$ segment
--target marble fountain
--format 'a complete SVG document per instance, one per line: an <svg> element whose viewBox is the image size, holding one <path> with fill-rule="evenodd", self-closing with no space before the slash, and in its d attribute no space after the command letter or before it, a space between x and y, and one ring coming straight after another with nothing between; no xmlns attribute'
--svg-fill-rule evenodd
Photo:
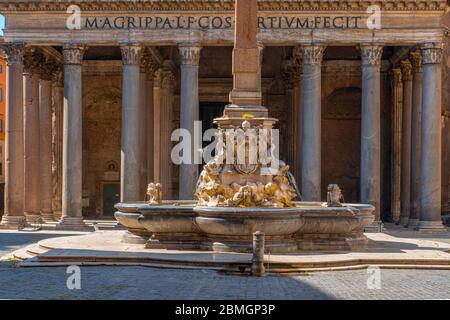
<svg viewBox="0 0 450 320"><path fill-rule="evenodd" d="M267 109L261 106L251 108L228 105L225 109L223 116L214 120L218 127L218 138L222 143L222 147L214 158L205 165L197 184L195 192L196 200L188 201L178 201L162 200L161 187L158 183L149 183L148 194L148 201L116 204L115 218L128 230L121 241L131 243L142 243L148 249L204 250L219 252L252 252L252 236L257 230L265 234L265 251L273 253L287 253L322 250L329 251L340 251L363 250L368 242L363 233L365 228L373 222L375 208L371 205L341 203L341 195L338 185L330 185L327 202L311 202L299 201L301 197L289 168L283 161L275 161L271 152L272 144L270 135L277 120L267 116ZM268 156L262 162L259 156L256 161L251 160L251 134L256 133L256 145L267 144ZM239 145L244 149L243 157L236 156ZM230 132L243 133L243 138L238 138L239 134L230 136ZM232 143L236 148L227 149L226 145ZM262 137L261 133L269 133L268 139Z"/></svg>

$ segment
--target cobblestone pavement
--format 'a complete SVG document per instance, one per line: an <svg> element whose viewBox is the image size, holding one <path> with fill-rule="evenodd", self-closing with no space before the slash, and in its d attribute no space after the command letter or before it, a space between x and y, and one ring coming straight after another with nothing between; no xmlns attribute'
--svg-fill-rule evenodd
<svg viewBox="0 0 450 320"><path fill-rule="evenodd" d="M0 299L195 299L354 299L450 299L450 271L416 270L381 270L381 290L369 290L367 286L368 272L364 270L317 273L299 276L283 276L271 275L260 278L226 275L214 271L196 270L172 270L141 267L81 267L81 290L68 290L66 284L69 275L64 267L44 268L17 268L4 264L0 269Z"/></svg>
<svg viewBox="0 0 450 320"><path fill-rule="evenodd" d="M0 299L283 299L450 299L450 271L424 270L381 270L381 289L370 290L367 288L368 276L367 270L313 273L299 276L283 276L271 275L261 278L227 275L213 271L199 270L174 270L139 267L81 267L81 290L68 290L66 284L69 275L64 267L40 268L17 268L10 262L0 262ZM0 256L42 239L58 236L68 236L67 232L44 231L36 232L22 232L0 231Z"/></svg>

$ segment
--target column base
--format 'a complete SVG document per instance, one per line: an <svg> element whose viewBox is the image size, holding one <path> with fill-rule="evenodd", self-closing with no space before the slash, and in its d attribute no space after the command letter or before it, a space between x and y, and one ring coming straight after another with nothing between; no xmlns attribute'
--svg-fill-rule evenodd
<svg viewBox="0 0 450 320"><path fill-rule="evenodd" d="M3 215L0 225L0 229L22 230L25 226L26 228L26 220L25 216L15 216Z"/></svg>
<svg viewBox="0 0 450 320"><path fill-rule="evenodd" d="M54 215L53 212L41 212L41 216L44 221L47 222L55 222L58 220L56 220Z"/></svg>
<svg viewBox="0 0 450 320"><path fill-rule="evenodd" d="M408 227L409 223L409 217L401 217L399 223L399 225L401 225L405 227L405 228Z"/></svg>
<svg viewBox="0 0 450 320"><path fill-rule="evenodd" d="M84 223L84 221L82 217L62 217L61 219L56 226L57 231L58 230L62 230L81 231L92 231L93 229Z"/></svg>
<svg viewBox="0 0 450 320"><path fill-rule="evenodd" d="M447 228L445 228L442 222L443 221L420 221L418 226L417 226L416 230L421 233L433 233L431 234L438 233L446 233L448 232Z"/></svg>
<svg viewBox="0 0 450 320"><path fill-rule="evenodd" d="M420 220L415 218L416 219L409 219L409 223L408 226L411 227L416 228L419 224Z"/></svg>
<svg viewBox="0 0 450 320"><path fill-rule="evenodd" d="M383 221L373 221L371 225L367 226L364 230L364 232L372 233L376 233L383 232L384 230L384 226L382 222Z"/></svg>

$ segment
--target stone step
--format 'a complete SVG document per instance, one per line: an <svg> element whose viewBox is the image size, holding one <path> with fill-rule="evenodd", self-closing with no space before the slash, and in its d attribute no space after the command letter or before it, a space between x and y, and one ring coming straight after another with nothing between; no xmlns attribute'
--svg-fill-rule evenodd
<svg viewBox="0 0 450 320"><path fill-rule="evenodd" d="M27 251L30 255L37 256L38 256L49 251L48 249L41 247L38 243L27 247Z"/></svg>
<svg viewBox="0 0 450 320"><path fill-rule="evenodd" d="M35 257L35 255L30 254L28 251L28 247L24 247L24 248L19 249L15 251L12 253L12 257L21 260L26 260L31 259Z"/></svg>

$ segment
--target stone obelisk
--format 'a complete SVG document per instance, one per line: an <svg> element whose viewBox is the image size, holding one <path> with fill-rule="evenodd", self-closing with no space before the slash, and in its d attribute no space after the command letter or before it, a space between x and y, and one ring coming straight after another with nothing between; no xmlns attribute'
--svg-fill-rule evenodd
<svg viewBox="0 0 450 320"><path fill-rule="evenodd" d="M235 34L232 65L233 77L233 88L230 94L230 102L232 103L225 108L224 116L232 118L240 118L245 114L257 118L267 117L267 109L261 105L262 101L260 74L260 50L258 46L257 35L258 31L257 26L257 0L235 0Z"/></svg>

